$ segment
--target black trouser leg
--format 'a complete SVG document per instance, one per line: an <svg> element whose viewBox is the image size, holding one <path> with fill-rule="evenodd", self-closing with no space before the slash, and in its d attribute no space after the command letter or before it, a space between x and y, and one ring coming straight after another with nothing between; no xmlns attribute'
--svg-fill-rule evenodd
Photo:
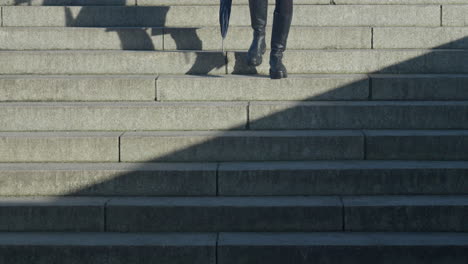
<svg viewBox="0 0 468 264"><path fill-rule="evenodd" d="M267 18L268 0L249 0L250 13L251 19L251 24L254 31L253 36L253 41L249 49L247 59L248 64L252 66L259 66L262 62L262 55L266 52L265 30L266 30Z"/></svg>
<svg viewBox="0 0 468 264"><path fill-rule="evenodd" d="M287 77L287 71L283 63L282 64L283 52L285 51L290 28L292 19L293 9L293 0L276 0L276 7L274 13L274 17L272 35L271 45L270 64L270 77L273 79L279 79Z"/></svg>

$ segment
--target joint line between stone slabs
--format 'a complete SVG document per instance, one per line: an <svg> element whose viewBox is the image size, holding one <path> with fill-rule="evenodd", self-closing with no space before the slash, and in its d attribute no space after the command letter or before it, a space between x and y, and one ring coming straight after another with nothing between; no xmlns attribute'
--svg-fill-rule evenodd
<svg viewBox="0 0 468 264"><path fill-rule="evenodd" d="M126 133L124 132L118 136L118 161L120 164L121 160L121 137Z"/></svg>
<svg viewBox="0 0 468 264"><path fill-rule="evenodd" d="M367 136L364 130L361 130L361 133L363 137L363 148L362 146L363 152L363 160L367 160Z"/></svg>
<svg viewBox="0 0 468 264"><path fill-rule="evenodd" d="M443 24L443 5L440 5L440 25L442 28Z"/></svg>
<svg viewBox="0 0 468 264"><path fill-rule="evenodd" d="M158 93L158 83L159 75L157 76L156 77L154 81L154 87L155 91L154 100L157 101L158 101L159 96Z"/></svg>
<svg viewBox="0 0 468 264"><path fill-rule="evenodd" d="M341 202L342 214L342 231L345 231L346 230L345 221L345 208L344 201L342 196L339 196L340 204Z"/></svg>
<svg viewBox="0 0 468 264"><path fill-rule="evenodd" d="M0 6L0 26L3 27L3 7Z"/></svg>
<svg viewBox="0 0 468 264"><path fill-rule="evenodd" d="M373 99L373 80L371 76L369 75L367 75L368 81L368 101L372 101Z"/></svg>
<svg viewBox="0 0 468 264"><path fill-rule="evenodd" d="M374 27L371 27L371 49L374 49Z"/></svg>
<svg viewBox="0 0 468 264"><path fill-rule="evenodd" d="M251 102L249 101L247 104L247 118L246 118L247 120L246 123L247 121L246 126L246 130L250 130L250 106Z"/></svg>
<svg viewBox="0 0 468 264"><path fill-rule="evenodd" d="M162 50L165 51L165 39L166 31L166 27L162 27L161 29L162 33Z"/></svg>

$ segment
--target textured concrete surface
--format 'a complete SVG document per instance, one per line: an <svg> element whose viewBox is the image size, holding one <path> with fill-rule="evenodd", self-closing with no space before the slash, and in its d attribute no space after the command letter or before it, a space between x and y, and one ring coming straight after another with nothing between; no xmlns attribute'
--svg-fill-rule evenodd
<svg viewBox="0 0 468 264"><path fill-rule="evenodd" d="M201 104L197 103L174 103L142 102L134 103L126 102L110 103L104 102L94 103L90 102L48 103L4 103L0 105L0 127L5 131L60 131L103 131L154 130L188 130L245 129L247 122L247 103L228 102L220 103L213 102Z"/></svg>
<svg viewBox="0 0 468 264"><path fill-rule="evenodd" d="M468 49L468 27L377 27L373 29L373 48L378 49L419 48L459 49Z"/></svg>
<svg viewBox="0 0 468 264"><path fill-rule="evenodd" d="M271 129L464 129L468 128L468 103L464 102L395 102L389 101L387 102L252 102L249 108L250 128L262 130ZM451 118L447 118L450 114Z"/></svg>
<svg viewBox="0 0 468 264"><path fill-rule="evenodd" d="M257 161L294 160L312 160L363 159L363 138L361 132L349 131L324 131L262 131L254 132L250 131L202 132L127 132L121 137L121 160L125 162L158 161L176 161L180 162L187 161Z"/></svg>
<svg viewBox="0 0 468 264"><path fill-rule="evenodd" d="M428 233L424 234L416 233L285 233L281 234L267 233L251 233L247 234L235 233L222 233L220 236L218 254L218 263L226 264L243 263L250 264L266 262L274 264L291 263L307 264L317 260L327 263L349 263L353 264L372 263L405 263L424 264L429 260L433 263L440 264L451 263L464 264L468 258L468 236L464 234L444 233Z"/></svg>
<svg viewBox="0 0 468 264"><path fill-rule="evenodd" d="M87 76L33 76L35 75L26 76L22 75L10 76L0 76L0 101L102 101L154 101L156 95L155 88L156 76Z"/></svg>
<svg viewBox="0 0 468 264"><path fill-rule="evenodd" d="M140 196L181 196L216 195L216 164L204 163L159 163L129 164L115 163L5 163L1 163L0 168L0 196L7 196Z"/></svg>
<svg viewBox="0 0 468 264"><path fill-rule="evenodd" d="M219 8L216 4L212 6L159 6L121 7L117 6L111 7L59 7L47 6L32 8L17 6L3 6L3 20L4 26L103 26L107 27L118 26L168 26L181 27L214 26L218 25L218 16L201 16L197 14L215 14L219 12ZM303 26L427 26L440 26L440 6L432 5L312 5L297 5L292 24ZM241 25L250 26L250 20L248 6L244 5L233 6L231 17L231 26ZM272 23L273 8L270 8L268 22ZM189 16L193 19L185 19Z"/></svg>
<svg viewBox="0 0 468 264"><path fill-rule="evenodd" d="M393 50L316 50L300 51L288 50L284 55L284 62L287 67L289 73L319 73L323 74L338 73L398 73L402 74L417 73L449 73L453 74L458 73L468 73L468 67L466 63L468 59L468 53L464 50L431 50L409 49L395 49ZM228 52L228 73L247 74L259 74L266 75L270 72L268 62L256 68L246 65L246 52Z"/></svg>
<svg viewBox="0 0 468 264"><path fill-rule="evenodd" d="M468 231L468 223L466 220L468 217L468 196L379 196L377 197L366 196L362 197L344 197L343 200L345 208L345 222L344 226L347 231L360 232L372 231L379 232L464 232Z"/></svg>
<svg viewBox="0 0 468 264"><path fill-rule="evenodd" d="M468 162L428 162L406 161L329 161L319 162L265 162L233 163L221 163L219 168L218 191L220 195L234 196L285 195L392 195L404 194L408 195L425 194L466 194L468 190Z"/></svg>
<svg viewBox="0 0 468 264"><path fill-rule="evenodd" d="M128 75L131 74L196 74L226 74L226 60L225 55L221 52L164 52L142 51L0 51L0 74L89 74L93 75L110 74Z"/></svg>
<svg viewBox="0 0 468 264"><path fill-rule="evenodd" d="M468 98L468 75L442 75L423 74L419 75L371 75L372 89L372 99L377 100L467 100Z"/></svg>
<svg viewBox="0 0 468 264"><path fill-rule="evenodd" d="M182 198L123 198L110 200L106 211L107 225L107 230L114 232L206 232L231 231L247 232L252 231L329 231L342 230L342 205L338 197L268 197L250 198L206 197L202 198L188 197Z"/></svg>
<svg viewBox="0 0 468 264"><path fill-rule="evenodd" d="M290 100L367 100L369 89L369 79L364 75L292 75L288 78L273 82L268 77L259 76L226 75L228 76L214 77L208 78L204 76L162 76L157 79L157 99L163 101L209 101L213 100L222 101L235 101Z"/></svg>
<svg viewBox="0 0 468 264"><path fill-rule="evenodd" d="M468 19L466 15L468 11L468 4L467 6L465 2L464 5L443 6L442 9L442 25L445 26L468 26Z"/></svg>
<svg viewBox="0 0 468 264"><path fill-rule="evenodd" d="M468 131L464 130L431 130L425 131L411 130L407 131L403 130L383 130L379 131L365 131L366 141L367 159L374 160L457 160L468 160Z"/></svg>
<svg viewBox="0 0 468 264"><path fill-rule="evenodd" d="M2 233L0 240L0 262L16 264L28 264L32 259L37 263L70 263L83 264L90 263L119 264L130 263L143 264L149 261L173 264L215 264L216 248L216 234L132 234L110 233Z"/></svg>
<svg viewBox="0 0 468 264"><path fill-rule="evenodd" d="M3 197L0 200L0 216L0 230L12 232L17 231L36 231L45 232L50 231L101 232L105 230L104 213L104 206L107 198L63 198L56 199L49 197L39 197L33 198L17 197L13 198Z"/></svg>
<svg viewBox="0 0 468 264"><path fill-rule="evenodd" d="M117 132L106 132L108 133L98 132L94 133L90 132L44 132L40 133L34 132L0 132L0 162L115 162L119 160L119 155L118 138L121 133Z"/></svg>

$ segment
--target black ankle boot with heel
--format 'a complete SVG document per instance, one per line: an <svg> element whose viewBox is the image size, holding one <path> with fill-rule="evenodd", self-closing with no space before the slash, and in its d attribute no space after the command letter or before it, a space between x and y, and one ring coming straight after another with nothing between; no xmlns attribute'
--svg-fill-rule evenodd
<svg viewBox="0 0 468 264"><path fill-rule="evenodd" d="M251 24L254 31L253 36L253 41L251 45L247 54L247 64L250 66L259 66L262 62L262 56L266 51L266 39L265 41L267 18L268 0L249 0L250 13L251 19Z"/></svg>
<svg viewBox="0 0 468 264"><path fill-rule="evenodd" d="M272 35L271 45L270 62L270 79L277 79L288 78L287 70L282 61L283 57L283 52L285 51L290 28L291 23L292 19L292 0L277 0L277 5L274 13L274 17ZM278 3L278 2L283 1L285 2ZM281 7L281 4L285 6Z"/></svg>

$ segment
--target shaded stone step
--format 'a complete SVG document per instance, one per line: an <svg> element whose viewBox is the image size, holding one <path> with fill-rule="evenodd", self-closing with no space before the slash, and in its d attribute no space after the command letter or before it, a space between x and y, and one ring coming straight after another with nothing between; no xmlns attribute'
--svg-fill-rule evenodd
<svg viewBox="0 0 468 264"><path fill-rule="evenodd" d="M218 14L219 6L213 5L211 6L140 6L136 7L102 6L73 7L47 6L36 7L8 6L3 6L3 26L102 26L106 27L119 26L142 26L146 27L155 26L218 26L218 15L207 16L199 14ZM441 26L440 6L436 5L296 5L293 21L293 25L308 26ZM250 25L248 5L235 5L232 10L231 25ZM449 21L459 17L449 14L442 18ZM273 8L270 8L268 22L272 23Z"/></svg>
<svg viewBox="0 0 468 264"><path fill-rule="evenodd" d="M154 101L156 96L156 92L155 88L157 76L131 76L127 75L115 76L107 75L109 76L94 75L82 76L78 75L72 76L49 76L17 75L0 75L0 101Z"/></svg>
<svg viewBox="0 0 468 264"><path fill-rule="evenodd" d="M107 221L107 230L113 232L191 232L246 231L337 231L342 229L342 204L338 197L265 197L249 198L207 197L195 198L180 197L182 198L120 198L112 199L107 205L106 215Z"/></svg>
<svg viewBox="0 0 468 264"><path fill-rule="evenodd" d="M0 234L0 262L12 264L29 264L32 258L36 263L74 263L78 264L95 263L109 264L114 263L136 263L141 264L151 262L174 264L216 264L216 234L192 233L133 234L113 233L31 233L27 232L19 233L9 232Z"/></svg>
<svg viewBox="0 0 468 264"><path fill-rule="evenodd" d="M0 218L0 231L7 231L11 232L20 231L38 231L42 232L53 231L95 232L100 232L105 230L105 221L104 217L105 209L105 204L108 198L68 198L62 197L58 198L48 197L34 197L30 198L24 197L0 197L0 213L3 217Z"/></svg>
<svg viewBox="0 0 468 264"><path fill-rule="evenodd" d="M345 230L356 232L374 231L379 232L468 232L468 196L451 196L377 196L347 197L343 198L345 214Z"/></svg>
<svg viewBox="0 0 468 264"><path fill-rule="evenodd" d="M185 196L212 196L216 195L217 186L217 165L213 163L141 163L137 164L119 163L0 163L0 196Z"/></svg>
<svg viewBox="0 0 468 264"><path fill-rule="evenodd" d="M468 128L468 102L433 101L429 102L405 102L383 101L375 102L362 101L358 102L251 102L249 106L249 127L254 130L283 129L464 129Z"/></svg>
<svg viewBox="0 0 468 264"><path fill-rule="evenodd" d="M129 28L125 27L103 28L25 27L2 27L0 31L0 49L11 50L135 50L207 50L220 51L222 46L219 27L185 28L143 28L139 27ZM367 27L306 27L292 26L288 40L288 49L371 49L371 29ZM252 39L252 27L233 27L229 29L229 34L223 47L227 50L247 50L250 46ZM267 27L267 43L270 48L271 27Z"/></svg>
<svg viewBox="0 0 468 264"><path fill-rule="evenodd" d="M256 68L246 65L246 52L228 52L226 61L225 53L202 51L198 52L182 51L102 51L0 51L0 74L39 74L43 75L58 74L118 74L122 75L137 74L204 74L223 75L227 73L242 74L254 74L269 75L269 66L267 62ZM346 74L355 73L396 73L400 74L419 73L438 73L453 74L468 73L468 50L421 50L417 49L405 50L396 49L390 50L351 50L290 50L286 52L284 62L288 67L290 73Z"/></svg>
<svg viewBox="0 0 468 264"><path fill-rule="evenodd" d="M63 103L34 102L30 103L0 103L0 126L3 131L97 131L162 130L222 130L227 129L234 130L245 129L247 122L247 104L242 102L176 103L148 102L120 102L116 103L106 102L93 103L89 102L73 102Z"/></svg>
<svg viewBox="0 0 468 264"><path fill-rule="evenodd" d="M371 76L372 99L377 100L468 100L468 75L454 75L428 74L414 75L410 74L406 75L391 75L376 74Z"/></svg>
<svg viewBox="0 0 468 264"><path fill-rule="evenodd" d="M383 4L386 5L386 4L405 5L409 4L412 5L418 5L422 4L427 5L433 4L437 5L458 4L462 4L467 3L463 1L465 0L413 0L409 2L406 0L334 0L334 3L339 5L340 4L361 4L372 5L370 4L379 5Z"/></svg>
<svg viewBox="0 0 468 264"><path fill-rule="evenodd" d="M119 136L123 133L117 132L20 132L0 132L0 162L115 162L119 161Z"/></svg>
<svg viewBox="0 0 468 264"><path fill-rule="evenodd" d="M324 130L320 131L240 131L212 132L201 131L197 132L184 131L174 132L125 132L120 141L121 161L125 162L186 161L194 162L207 161L266 161L317 160L355 160L362 159L364 154L362 133L358 131L329 131Z"/></svg>
<svg viewBox="0 0 468 264"><path fill-rule="evenodd" d="M266 162L220 163L218 175L218 194L224 196L291 195L372 195L429 194L462 195L468 193L468 162L440 162L398 161L320 161L318 162Z"/></svg>
<svg viewBox="0 0 468 264"><path fill-rule="evenodd" d="M379 130L368 130L364 132L366 136L366 158L370 160L468 160L468 130Z"/></svg>
<svg viewBox="0 0 468 264"><path fill-rule="evenodd" d="M278 264L289 263L304 264L319 260L325 263L347 263L351 264L374 263L401 263L424 264L430 262L436 264L465 264L468 258L468 234L458 233L279 233L221 233L218 244L218 263L225 264L236 264L241 263L245 264L264 263Z"/></svg>

